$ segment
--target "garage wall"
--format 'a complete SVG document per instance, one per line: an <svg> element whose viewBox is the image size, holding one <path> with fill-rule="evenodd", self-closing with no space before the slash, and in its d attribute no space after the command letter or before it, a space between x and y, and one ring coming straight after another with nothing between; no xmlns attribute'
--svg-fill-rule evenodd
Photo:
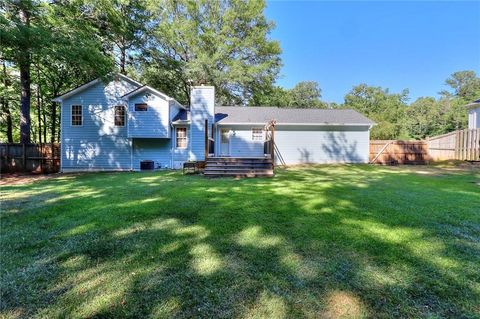
<svg viewBox="0 0 480 319"><path fill-rule="evenodd" d="M275 141L280 153L287 164L318 163L367 163L369 159L369 128L366 126L301 126L296 127L277 125L275 133Z"/></svg>

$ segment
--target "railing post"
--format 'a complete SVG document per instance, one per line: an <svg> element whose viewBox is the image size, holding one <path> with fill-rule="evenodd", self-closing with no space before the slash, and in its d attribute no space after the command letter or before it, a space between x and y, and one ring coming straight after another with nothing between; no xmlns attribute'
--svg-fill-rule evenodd
<svg viewBox="0 0 480 319"><path fill-rule="evenodd" d="M275 140L274 142L275 127L276 126L272 125L271 142L271 151L272 167L274 170L275 166Z"/></svg>
<svg viewBox="0 0 480 319"><path fill-rule="evenodd" d="M209 146L208 133L208 119L205 119L205 127L204 125L205 133L205 162L208 158L208 154L209 150L208 151Z"/></svg>

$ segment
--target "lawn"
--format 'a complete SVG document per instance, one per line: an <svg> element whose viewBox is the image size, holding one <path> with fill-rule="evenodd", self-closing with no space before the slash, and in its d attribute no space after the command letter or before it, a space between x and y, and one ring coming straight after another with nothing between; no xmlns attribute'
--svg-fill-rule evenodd
<svg viewBox="0 0 480 319"><path fill-rule="evenodd" d="M433 167L384 167L361 165L305 167L278 171L276 177L268 179L208 179L169 171L148 173L98 173L66 175L25 184L2 186L1 237L1 290L0 317L83 318L155 317L313 318L412 317L437 318L480 318L480 170Z"/></svg>

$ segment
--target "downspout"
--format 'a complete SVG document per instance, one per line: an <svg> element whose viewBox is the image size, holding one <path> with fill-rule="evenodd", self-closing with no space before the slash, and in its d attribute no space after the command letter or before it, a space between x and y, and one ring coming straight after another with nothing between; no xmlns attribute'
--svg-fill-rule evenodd
<svg viewBox="0 0 480 319"><path fill-rule="evenodd" d="M130 159L131 164L130 167L131 165L130 171L133 171L133 138L130 138L130 156L131 154Z"/></svg>
<svg viewBox="0 0 480 319"><path fill-rule="evenodd" d="M170 153L170 169L173 169L173 155L174 151L173 146L173 138L171 133L175 130L173 130L173 125L174 124L170 123L171 132L170 132L170 146L171 144Z"/></svg>
<svg viewBox="0 0 480 319"><path fill-rule="evenodd" d="M130 171L133 171L133 146L134 148L133 142L133 138L130 138ZM130 104L128 100L127 101L127 138L129 135L130 127L129 122L130 124Z"/></svg>
<svg viewBox="0 0 480 319"><path fill-rule="evenodd" d="M64 105L63 99L61 103L60 101L60 142L59 140L60 146L60 172L63 173L63 145L64 147L63 138L63 103ZM53 153L53 144L52 146L52 155Z"/></svg>
<svg viewBox="0 0 480 319"><path fill-rule="evenodd" d="M173 144L172 139L173 125L171 115L172 104L172 100L169 100L169 104L168 111L169 112L168 117L169 124L170 130L169 134L170 138L170 167L168 168L172 169L173 167Z"/></svg>

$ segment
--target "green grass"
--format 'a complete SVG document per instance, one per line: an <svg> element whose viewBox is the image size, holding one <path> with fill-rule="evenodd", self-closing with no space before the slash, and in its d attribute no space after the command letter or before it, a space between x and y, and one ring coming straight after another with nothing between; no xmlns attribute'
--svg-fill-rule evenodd
<svg viewBox="0 0 480 319"><path fill-rule="evenodd" d="M369 317L480 318L480 175L478 170L418 167L377 167L362 165L299 167L280 172L272 179L206 179L200 176L183 176L177 172L133 173L105 173L66 175L29 184L2 186L1 239L1 316L57 318L182 317L288 318L297 317L354 318Z"/></svg>

